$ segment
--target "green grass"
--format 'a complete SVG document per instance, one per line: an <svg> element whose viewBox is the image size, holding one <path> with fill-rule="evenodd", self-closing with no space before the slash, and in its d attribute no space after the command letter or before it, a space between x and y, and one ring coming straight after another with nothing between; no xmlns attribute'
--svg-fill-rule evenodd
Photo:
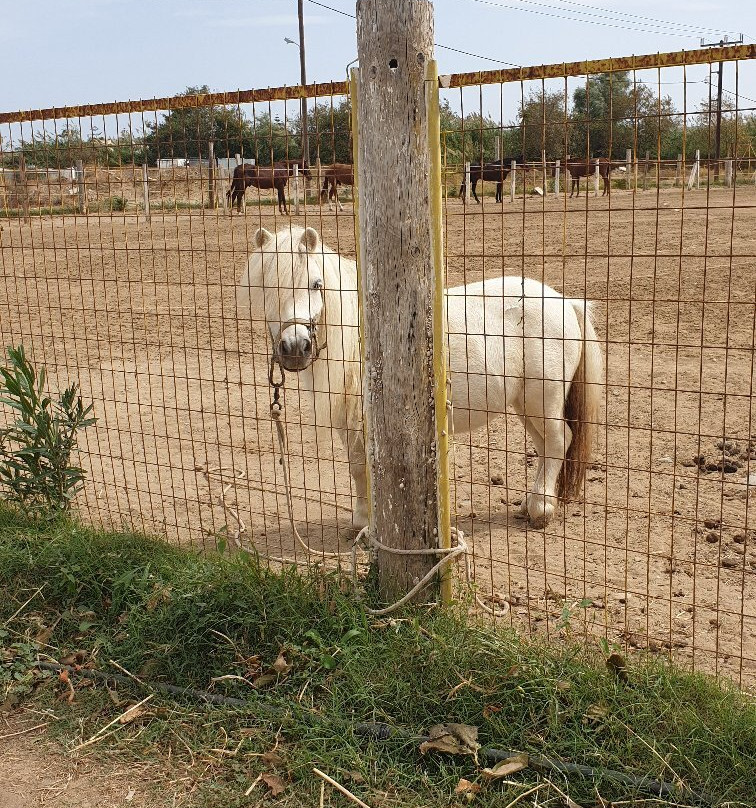
<svg viewBox="0 0 756 808"><path fill-rule="evenodd" d="M453 721L478 726L481 744L683 783L686 789L711 795L713 804L753 805L756 721L753 701L733 688L652 660L631 663L625 683L608 670L600 653L569 645L547 647L443 608L409 611L392 621L370 619L331 574L271 573L249 556L202 556L133 534L104 534L67 521L40 526L0 507L0 635L4 648L0 671L1 699L22 699L55 711L51 729L68 748L92 736L133 702L150 692L136 683L81 687L82 678L73 677L76 699L70 704L59 697L67 691L55 675L34 670L35 659L58 659L80 650L101 670L117 672L110 659L145 681L172 683L250 699L248 708L209 707L186 698L155 695L144 715L93 746L97 753L157 759L187 766L197 785L191 806L247 806L267 791L261 782L252 798L243 793L261 772L274 772L287 784L278 804L305 807L318 803L320 783L311 771L317 765L372 805L464 805L468 800L453 793L461 777L482 785L474 804L501 807L538 784L542 789L520 800L517 805L564 805L556 790L530 767L496 785L485 783L473 758L420 753L414 740L364 741L352 732L359 721L385 721L418 734L436 723ZM608 779L550 776L552 783L581 805L595 805L597 792L606 800L629 800L640 795ZM233 678L212 684L212 677L265 675L281 652L292 667L287 674L269 676L255 687ZM682 791L679 803L692 805L691 793ZM275 759L260 757L277 744Z"/></svg>

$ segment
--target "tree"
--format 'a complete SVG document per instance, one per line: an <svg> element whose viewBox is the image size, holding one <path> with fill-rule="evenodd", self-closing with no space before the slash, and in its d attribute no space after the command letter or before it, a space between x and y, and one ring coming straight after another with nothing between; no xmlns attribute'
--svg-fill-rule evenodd
<svg viewBox="0 0 756 808"><path fill-rule="evenodd" d="M310 149L312 154L319 157L323 164L342 163L352 163L351 111L351 104L349 98L344 98L338 104L316 103L309 116L308 127ZM301 126L298 119L295 128L298 138L301 143Z"/></svg>
<svg viewBox="0 0 756 808"><path fill-rule="evenodd" d="M569 149L571 130L571 123L568 116L567 98L562 91L545 92L532 92L521 105L518 114L518 126L519 142L512 153L516 154L523 153L526 160L540 161L545 149L547 160L564 159L566 143Z"/></svg>
<svg viewBox="0 0 756 808"><path fill-rule="evenodd" d="M249 122L239 107L198 106L171 110L158 123L146 122L143 140L146 160L153 163L162 158L207 158L209 141L214 141L216 155L232 155L244 151L243 144L254 139ZM188 87L180 96L187 96L209 93L209 88L205 85L199 87Z"/></svg>

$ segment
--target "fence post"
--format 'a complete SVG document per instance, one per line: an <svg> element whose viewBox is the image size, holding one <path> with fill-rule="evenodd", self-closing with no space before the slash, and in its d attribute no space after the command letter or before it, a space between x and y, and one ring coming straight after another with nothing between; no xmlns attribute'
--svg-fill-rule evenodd
<svg viewBox="0 0 756 808"><path fill-rule="evenodd" d="M514 202L516 189L516 173L517 167L516 160L512 160L510 164L510 202Z"/></svg>
<svg viewBox="0 0 756 808"><path fill-rule="evenodd" d="M648 172L650 157L650 152L646 150L645 159L643 173L643 190L646 191L647 189L647 180Z"/></svg>
<svg viewBox="0 0 756 808"><path fill-rule="evenodd" d="M632 149L626 149L626 163L627 185L627 190L632 190Z"/></svg>
<svg viewBox="0 0 756 808"><path fill-rule="evenodd" d="M725 162L725 184L727 188L732 187L733 181L733 160L728 158Z"/></svg>
<svg viewBox="0 0 756 808"><path fill-rule="evenodd" d="M554 177L554 192L555 196L558 196L560 192L560 160L556 158L555 162Z"/></svg>
<svg viewBox="0 0 756 808"><path fill-rule="evenodd" d="M81 159L76 162L77 181L78 189L78 212L83 215L87 215L87 203L85 182L83 161Z"/></svg>
<svg viewBox="0 0 756 808"><path fill-rule="evenodd" d="M678 187L680 183L681 178L683 174L682 165L682 155L678 154L676 165L674 184L674 187Z"/></svg>
<svg viewBox="0 0 756 808"><path fill-rule="evenodd" d="M208 174L208 205L211 210L215 209L216 205L215 173L214 142L210 141L208 145L208 159L209 163Z"/></svg>
<svg viewBox="0 0 756 808"><path fill-rule="evenodd" d="M494 144L495 148L495 162L499 162L501 159L501 136L495 136Z"/></svg>
<svg viewBox="0 0 756 808"><path fill-rule="evenodd" d="M543 184L542 188L544 197L546 196L548 187L547 176L546 151L542 149L541 162L543 180Z"/></svg>
<svg viewBox="0 0 756 808"><path fill-rule="evenodd" d="M462 199L464 205L468 201L470 194L470 162L468 161L464 163L464 191Z"/></svg>
<svg viewBox="0 0 756 808"><path fill-rule="evenodd" d="M357 7L359 75L358 90L359 248L365 358L363 407L369 441L367 455L371 508L370 537L384 545L378 548L378 588L383 601L395 601L431 572L439 558L426 552L439 546L438 449L434 399L433 336L435 325L432 210L429 189L429 129L426 102L426 69L433 49L433 7L430 0L361 0ZM401 556L390 549L405 551Z"/></svg>
<svg viewBox="0 0 756 808"><path fill-rule="evenodd" d="M600 169L599 158L595 158L594 177L594 196L596 197L598 196L600 180Z"/></svg>
<svg viewBox="0 0 756 808"><path fill-rule="evenodd" d="M142 164L142 173L143 195L145 218L148 223L150 222L151 218L150 207L147 163L146 162Z"/></svg>
<svg viewBox="0 0 756 808"><path fill-rule="evenodd" d="M688 190L692 190L695 184L697 188L700 188L700 150L696 150L696 156L687 184Z"/></svg>
<svg viewBox="0 0 756 808"><path fill-rule="evenodd" d="M299 216L300 199L299 176L299 167L297 163L294 166L293 182L294 196L294 214Z"/></svg>
<svg viewBox="0 0 756 808"><path fill-rule="evenodd" d="M315 161L316 183L315 191L318 204L322 204L321 199L322 175L322 166L320 157L318 156Z"/></svg>
<svg viewBox="0 0 756 808"><path fill-rule="evenodd" d="M19 180L18 184L21 191L20 198L23 211L23 220L26 224L30 222L30 212L28 183L27 178L25 158L22 152L20 156L19 167Z"/></svg>

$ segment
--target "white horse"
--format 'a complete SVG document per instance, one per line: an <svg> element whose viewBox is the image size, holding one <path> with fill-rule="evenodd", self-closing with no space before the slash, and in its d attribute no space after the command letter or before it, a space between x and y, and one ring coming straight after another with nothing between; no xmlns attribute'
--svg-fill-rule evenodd
<svg viewBox="0 0 756 808"><path fill-rule="evenodd" d="M586 301L567 299L541 282L516 276L492 279L446 290L446 312L454 429L457 433L474 429L509 411L519 416L540 457L536 475L520 506L534 527L543 527L552 517L559 501L567 501L581 491L598 413L603 377L603 359ZM359 528L367 523L365 451L363 444L357 277L355 262L340 256L323 244L315 229L290 226L274 234L260 228L253 237L254 248L238 290L239 313L266 323L273 345L273 357L283 371L298 371L301 388L310 392L317 425L329 425L339 432L347 451L357 496L352 523Z"/></svg>

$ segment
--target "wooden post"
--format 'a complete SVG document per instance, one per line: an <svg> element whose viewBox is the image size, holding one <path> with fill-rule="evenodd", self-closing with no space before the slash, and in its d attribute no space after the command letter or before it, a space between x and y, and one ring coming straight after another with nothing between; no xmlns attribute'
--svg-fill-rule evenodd
<svg viewBox="0 0 756 808"><path fill-rule="evenodd" d="M299 177L299 167L297 163L294 166L293 182L294 198L294 214L299 215L300 198Z"/></svg>
<svg viewBox="0 0 756 808"><path fill-rule="evenodd" d="M683 174L682 155L678 154L676 165L674 184L674 187L678 187L680 183Z"/></svg>
<svg viewBox="0 0 756 808"><path fill-rule="evenodd" d="M558 196L560 192L560 160L556 158L555 162L554 177L554 192L555 196Z"/></svg>
<svg viewBox="0 0 756 808"><path fill-rule="evenodd" d="M26 224L30 222L30 215L29 194L25 158L22 152L20 156L19 167L19 173L18 186L20 186L20 200L23 212L23 220ZM19 195L17 192L17 200Z"/></svg>
<svg viewBox="0 0 756 808"><path fill-rule="evenodd" d="M733 159L725 159L725 187L732 187L733 181Z"/></svg>
<svg viewBox="0 0 756 808"><path fill-rule="evenodd" d="M468 161L464 163L464 191L462 200L465 205L470 196L470 162Z"/></svg>
<svg viewBox="0 0 756 808"><path fill-rule="evenodd" d="M208 145L208 159L209 163L208 172L208 205L211 210L216 209L215 167L214 144L211 140Z"/></svg>
<svg viewBox="0 0 756 808"><path fill-rule="evenodd" d="M370 536L384 546L378 549L378 587L382 600L393 602L404 595L430 572L439 559L428 551L438 547L439 520L437 435L434 400L433 335L435 327L433 233L429 179L429 132L426 90L426 71L433 49L433 8L430 0L360 0L357 5L357 31L359 67L358 95L359 247L365 359L363 404L369 442L367 456L371 509ZM397 555L385 547L405 551Z"/></svg>
<svg viewBox="0 0 756 808"><path fill-rule="evenodd" d="M78 192L78 212L83 215L87 215L87 202L85 181L83 161L81 160L77 160L76 165Z"/></svg>
<svg viewBox="0 0 756 808"><path fill-rule="evenodd" d="M516 189L516 160L512 160L510 166L510 202L514 202Z"/></svg>
<svg viewBox="0 0 756 808"><path fill-rule="evenodd" d="M495 136L494 147L495 145L495 162L499 162L501 159L501 136Z"/></svg>
<svg viewBox="0 0 756 808"><path fill-rule="evenodd" d="M646 150L645 159L643 173L643 190L646 191L647 189L647 181L648 173L650 158L650 152Z"/></svg>
<svg viewBox="0 0 756 808"><path fill-rule="evenodd" d="M147 163L146 162L142 164L142 173L143 195L144 208L145 218L148 223L151 221L150 202L149 196L148 173Z"/></svg>
<svg viewBox="0 0 756 808"><path fill-rule="evenodd" d="M548 187L547 174L546 155L546 151L542 149L542 157L541 162L543 182L542 188L544 199L546 195Z"/></svg>
<svg viewBox="0 0 756 808"><path fill-rule="evenodd" d="M322 177L322 166L320 157L318 156L315 162L315 166L316 186L315 188L316 198L319 205L322 204L321 199ZM353 196L354 194L354 188L353 190Z"/></svg>
<svg viewBox="0 0 756 808"><path fill-rule="evenodd" d="M600 167L599 158L595 158L594 177L594 196L597 197L598 196L600 181Z"/></svg>
<svg viewBox="0 0 756 808"><path fill-rule="evenodd" d="M626 162L627 184L627 189L632 191L632 149L626 149Z"/></svg>
<svg viewBox="0 0 756 808"><path fill-rule="evenodd" d="M697 150L695 160L691 170L687 185L688 190L692 190L695 184L696 188L700 188L700 150Z"/></svg>

